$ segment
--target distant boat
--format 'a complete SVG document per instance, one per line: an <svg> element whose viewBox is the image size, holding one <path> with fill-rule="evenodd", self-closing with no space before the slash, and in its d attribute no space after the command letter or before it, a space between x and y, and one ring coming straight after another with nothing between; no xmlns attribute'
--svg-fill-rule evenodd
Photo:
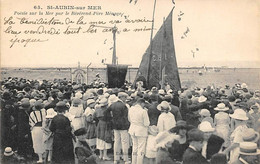
<svg viewBox="0 0 260 164"><path fill-rule="evenodd" d="M203 75L202 71L199 71L198 73L201 77Z"/></svg>
<svg viewBox="0 0 260 164"><path fill-rule="evenodd" d="M220 72L220 69L215 69L213 66L213 71L216 72Z"/></svg>

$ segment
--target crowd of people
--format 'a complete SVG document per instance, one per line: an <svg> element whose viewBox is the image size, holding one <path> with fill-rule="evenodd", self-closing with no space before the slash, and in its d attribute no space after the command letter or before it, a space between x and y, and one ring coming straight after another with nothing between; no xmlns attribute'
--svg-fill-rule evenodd
<svg viewBox="0 0 260 164"><path fill-rule="evenodd" d="M3 163L30 163L35 160L39 163L84 163L93 164L102 161L112 161L116 164L120 162L136 164L176 164L180 163L187 164L234 164L259 163L260 145L259 135L260 127L260 90L250 90L245 83L221 87L208 86L204 88L183 88L178 91L173 90L168 86L162 89L154 87L148 90L139 85L136 89L127 84L120 88L107 88L103 82L96 85L77 84L65 79L49 81L31 80L10 77L1 82L1 159ZM111 159L110 152L114 153Z"/></svg>

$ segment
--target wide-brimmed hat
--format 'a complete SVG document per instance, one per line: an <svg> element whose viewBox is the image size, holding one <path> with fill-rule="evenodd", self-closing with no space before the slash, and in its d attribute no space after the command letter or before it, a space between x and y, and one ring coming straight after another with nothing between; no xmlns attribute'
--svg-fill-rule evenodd
<svg viewBox="0 0 260 164"><path fill-rule="evenodd" d="M179 133L177 132L181 129L186 129L187 131L192 129L195 127L191 125L187 125L186 121L182 120L178 120L176 123L176 126L171 129L170 128L170 132L175 133Z"/></svg>
<svg viewBox="0 0 260 164"><path fill-rule="evenodd" d="M108 100L106 98L102 98L99 102L99 104L101 107L104 106L108 105Z"/></svg>
<svg viewBox="0 0 260 164"><path fill-rule="evenodd" d="M165 91L162 89L161 88L158 92L158 94L163 95L165 94Z"/></svg>
<svg viewBox="0 0 260 164"><path fill-rule="evenodd" d="M88 99L87 102L88 107L91 103L92 104L96 102L95 101L94 99Z"/></svg>
<svg viewBox="0 0 260 164"><path fill-rule="evenodd" d="M169 111L171 110L171 108L168 102L166 101L162 101L157 107L158 110L160 111L164 110Z"/></svg>
<svg viewBox="0 0 260 164"><path fill-rule="evenodd" d="M244 143L245 142L256 142L254 143L258 142L259 138L259 133L254 130L255 129L250 128L246 129L246 130L242 135Z"/></svg>
<svg viewBox="0 0 260 164"><path fill-rule="evenodd" d="M243 155L259 155L260 153L260 149L258 149L257 144L253 142L240 142L239 147L240 147L240 151L239 153Z"/></svg>
<svg viewBox="0 0 260 164"><path fill-rule="evenodd" d="M199 104L200 103L204 102L208 99L204 96L200 96L198 100Z"/></svg>
<svg viewBox="0 0 260 164"><path fill-rule="evenodd" d="M215 128L212 127L211 123L207 121L203 121L202 123L201 121L201 125L200 123L198 127L200 128L198 129L204 132L211 132L215 131Z"/></svg>
<svg viewBox="0 0 260 164"><path fill-rule="evenodd" d="M209 111L210 110L205 109L201 109L199 113L201 116L210 117L211 115Z"/></svg>
<svg viewBox="0 0 260 164"><path fill-rule="evenodd" d="M229 114L230 117L238 120L248 120L248 118L246 112L242 109L236 109L233 114Z"/></svg>
<svg viewBox="0 0 260 164"><path fill-rule="evenodd" d="M54 109L53 108L49 108L47 111L46 119L47 118L52 118L58 114L54 111Z"/></svg>
<svg viewBox="0 0 260 164"><path fill-rule="evenodd" d="M215 109L214 107L214 110L221 111L226 111L230 109L224 105L226 104L223 103L219 103Z"/></svg>
<svg viewBox="0 0 260 164"><path fill-rule="evenodd" d="M170 94L168 94L164 96L164 100L167 101L168 101L172 100L173 96Z"/></svg>
<svg viewBox="0 0 260 164"><path fill-rule="evenodd" d="M156 136L158 134L159 130L157 126L153 125L154 126L149 126L148 131L148 133L154 135L152 136Z"/></svg>
<svg viewBox="0 0 260 164"><path fill-rule="evenodd" d="M117 96L114 94L113 94L109 96L108 101L108 102L110 105L115 102L119 100Z"/></svg>
<svg viewBox="0 0 260 164"><path fill-rule="evenodd" d="M10 156L14 154L14 152L13 152L11 147L6 147L4 153L5 156Z"/></svg>
<svg viewBox="0 0 260 164"><path fill-rule="evenodd" d="M188 132L188 140L191 141L203 141L204 139L204 132L203 132L200 130L196 128L197 129L193 129Z"/></svg>

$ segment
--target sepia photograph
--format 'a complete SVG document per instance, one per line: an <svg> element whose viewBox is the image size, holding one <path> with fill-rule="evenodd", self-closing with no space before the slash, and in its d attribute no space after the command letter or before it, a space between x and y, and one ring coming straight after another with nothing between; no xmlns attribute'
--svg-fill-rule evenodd
<svg viewBox="0 0 260 164"><path fill-rule="evenodd" d="M260 0L82 0L37 0L1 0L0 9L1 14L0 75L0 113L1 119L0 156L2 164L34 164L38 163L51 164L221 164L259 164L260 158Z"/></svg>

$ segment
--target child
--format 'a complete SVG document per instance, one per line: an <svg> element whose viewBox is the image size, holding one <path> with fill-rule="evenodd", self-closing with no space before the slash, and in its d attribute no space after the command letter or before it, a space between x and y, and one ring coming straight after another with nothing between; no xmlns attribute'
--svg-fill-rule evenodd
<svg viewBox="0 0 260 164"><path fill-rule="evenodd" d="M145 155L148 159L149 164L155 164L156 160L155 161L156 157L157 150L155 146L156 146L156 137L158 133L158 129L157 126L153 125L154 126L149 126L148 133L148 137L147 142Z"/></svg>
<svg viewBox="0 0 260 164"><path fill-rule="evenodd" d="M51 108L47 110L47 113L45 122L43 124L43 139L45 151L45 163L47 163L47 159L49 161L51 161L52 153L53 137L53 135L49 128L52 120L55 115L56 117L57 113L53 110L55 109Z"/></svg>
<svg viewBox="0 0 260 164"><path fill-rule="evenodd" d="M87 132L85 128L81 128L77 130L74 133L77 138L77 140L75 146L75 153L78 159L78 164L96 164L97 162L97 157L92 151L90 147L86 141L86 136Z"/></svg>
<svg viewBox="0 0 260 164"><path fill-rule="evenodd" d="M6 147L4 153L4 155L1 162L3 162L3 164L7 164L12 163L10 164L14 164L18 163L16 164L20 163L18 161L17 155L13 152L11 147Z"/></svg>

